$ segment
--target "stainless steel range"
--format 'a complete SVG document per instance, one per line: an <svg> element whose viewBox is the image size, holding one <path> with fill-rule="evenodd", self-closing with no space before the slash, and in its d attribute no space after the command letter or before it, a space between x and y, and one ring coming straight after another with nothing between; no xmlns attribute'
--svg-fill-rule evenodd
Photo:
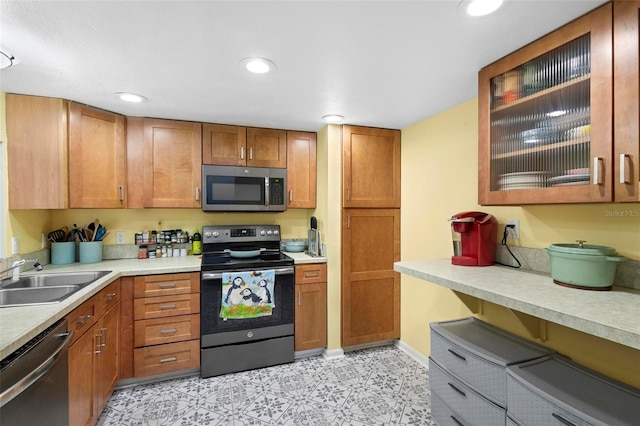
<svg viewBox="0 0 640 426"><path fill-rule="evenodd" d="M280 252L280 225L247 225L243 226L203 226L203 253L201 269L201 374L203 378L290 362L294 361L294 301L295 285L293 260Z"/></svg>

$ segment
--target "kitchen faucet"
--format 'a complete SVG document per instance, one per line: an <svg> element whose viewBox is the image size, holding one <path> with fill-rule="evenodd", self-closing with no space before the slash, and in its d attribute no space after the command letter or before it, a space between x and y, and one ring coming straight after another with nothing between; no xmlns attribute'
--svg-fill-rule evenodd
<svg viewBox="0 0 640 426"><path fill-rule="evenodd" d="M33 263L35 271L41 271L43 268L41 264L39 263L38 259L23 259L14 262L10 267L0 272L0 275L13 269L12 281L17 281L19 278L19 274L20 270L19 267L27 263Z"/></svg>

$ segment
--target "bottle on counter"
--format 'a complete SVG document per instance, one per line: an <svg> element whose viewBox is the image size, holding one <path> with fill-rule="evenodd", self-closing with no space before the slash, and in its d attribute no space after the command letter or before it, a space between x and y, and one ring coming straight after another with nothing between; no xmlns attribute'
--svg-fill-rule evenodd
<svg viewBox="0 0 640 426"><path fill-rule="evenodd" d="M193 250L193 255L198 255L202 254L202 238L198 228L196 228L195 232L192 237L193 241L193 245L192 252Z"/></svg>

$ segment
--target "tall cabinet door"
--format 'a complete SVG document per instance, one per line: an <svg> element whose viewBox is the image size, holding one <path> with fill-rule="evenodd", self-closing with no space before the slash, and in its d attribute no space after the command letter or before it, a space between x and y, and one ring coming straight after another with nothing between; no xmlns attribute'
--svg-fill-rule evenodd
<svg viewBox="0 0 640 426"><path fill-rule="evenodd" d="M126 172L126 152L125 117L114 113L71 102L69 108L69 208L125 208Z"/></svg>
<svg viewBox="0 0 640 426"><path fill-rule="evenodd" d="M316 160L316 133L297 132L287 131L287 186L288 208L316 208L316 184L317 178L316 173L317 169Z"/></svg>
<svg viewBox="0 0 640 426"><path fill-rule="evenodd" d="M200 194L201 186L201 170L202 158L201 147L202 127L200 123L154 119L145 119L143 124L144 138L144 163L145 168L144 191L145 207L185 207L197 208L201 206Z"/></svg>
<svg viewBox="0 0 640 426"><path fill-rule="evenodd" d="M342 347L350 346L400 337L400 281L399 274L393 270L393 263L400 260L400 209L343 209L342 258Z"/></svg>
<svg viewBox="0 0 640 426"><path fill-rule="evenodd" d="M615 202L640 202L640 1L621 1L613 3L614 21L614 139L614 186Z"/></svg>
<svg viewBox="0 0 640 426"><path fill-rule="evenodd" d="M362 127L346 125L343 128L343 208L400 208L400 131L396 130Z"/></svg>

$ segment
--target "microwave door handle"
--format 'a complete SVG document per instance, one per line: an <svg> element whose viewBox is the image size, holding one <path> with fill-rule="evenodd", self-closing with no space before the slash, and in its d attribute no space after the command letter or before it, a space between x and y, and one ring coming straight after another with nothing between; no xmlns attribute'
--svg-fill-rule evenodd
<svg viewBox="0 0 640 426"><path fill-rule="evenodd" d="M269 176L265 177L265 206L269 206L269 202L270 196L269 198L270 193L269 182Z"/></svg>

